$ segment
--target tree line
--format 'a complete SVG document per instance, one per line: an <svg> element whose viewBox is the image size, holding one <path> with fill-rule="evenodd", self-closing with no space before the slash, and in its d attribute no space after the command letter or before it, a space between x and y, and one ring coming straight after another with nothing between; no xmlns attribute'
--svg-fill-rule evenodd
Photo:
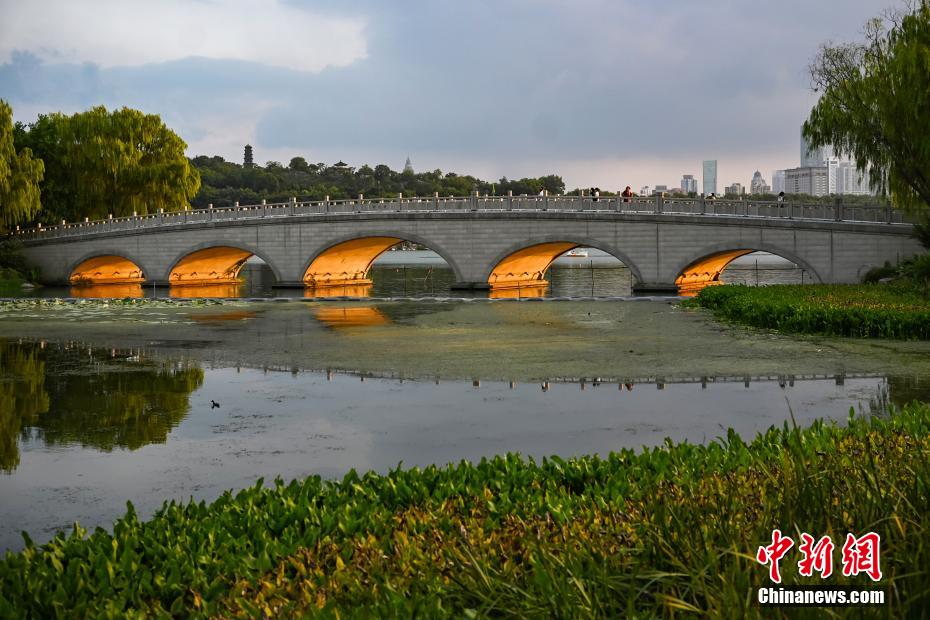
<svg viewBox="0 0 930 620"><path fill-rule="evenodd" d="M406 196L467 195L477 191L481 194L537 194L541 191L557 194L566 192L563 179L557 175L510 180L505 177L495 182L486 181L470 175L462 175L437 169L418 173L408 166L398 172L385 165L352 167L339 162L328 166L325 162L309 163L304 157L296 156L286 165L270 160L263 166L248 163L248 156L241 165L218 157L199 156L192 159L191 163L200 173L203 187L190 203L196 208L204 208L211 204L217 207L230 206L237 202L241 204L255 204L264 199L270 202L283 202L295 197L304 200L321 200L328 196L332 200L355 198L361 194L367 197L391 198L401 194Z"/></svg>

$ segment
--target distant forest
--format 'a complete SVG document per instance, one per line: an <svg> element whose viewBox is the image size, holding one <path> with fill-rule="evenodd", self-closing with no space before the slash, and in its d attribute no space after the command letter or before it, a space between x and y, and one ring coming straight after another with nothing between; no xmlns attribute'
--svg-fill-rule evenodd
<svg viewBox="0 0 930 620"><path fill-rule="evenodd" d="M343 164L308 163L304 157L293 157L286 166L271 160L264 165L230 163L221 157L199 156L190 160L201 176L201 189L191 202L193 208L206 208L210 203L216 207L231 206L237 201L241 204L255 204L264 199L270 202L284 202L295 196L301 200L321 200L327 195L332 200L355 198L361 193L368 197L396 197L400 192L407 196L432 196L436 191L442 196L461 196L477 191L483 194L537 194L544 189L553 194L566 193L563 179L557 175L511 180L503 178L496 182L488 182L472 176L437 170L417 173L409 166L398 172L383 164L372 167L365 165L356 168Z"/></svg>

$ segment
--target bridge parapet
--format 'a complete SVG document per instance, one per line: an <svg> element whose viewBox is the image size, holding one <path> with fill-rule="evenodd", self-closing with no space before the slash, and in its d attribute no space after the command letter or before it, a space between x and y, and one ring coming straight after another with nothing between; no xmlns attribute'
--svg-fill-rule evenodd
<svg viewBox="0 0 930 620"><path fill-rule="evenodd" d="M905 214L888 206L829 204L815 204L745 200L710 200L699 198L634 197L630 198L551 195L527 196L473 196L462 197L428 197L307 201L293 199L289 202L175 211L71 223L25 229L16 228L9 236L25 241L80 237L117 231L138 230L208 223L312 216L406 213L411 212L584 212L679 215L712 217L721 216L756 218L906 224L911 223Z"/></svg>

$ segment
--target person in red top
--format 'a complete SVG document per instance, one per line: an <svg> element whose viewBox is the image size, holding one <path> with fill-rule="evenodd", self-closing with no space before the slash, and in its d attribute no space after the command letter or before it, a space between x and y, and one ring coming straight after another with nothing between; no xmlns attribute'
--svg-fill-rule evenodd
<svg viewBox="0 0 930 620"><path fill-rule="evenodd" d="M632 198L633 194L633 193L630 186L626 186L626 187L620 195L624 198L623 202L630 202L630 198Z"/></svg>

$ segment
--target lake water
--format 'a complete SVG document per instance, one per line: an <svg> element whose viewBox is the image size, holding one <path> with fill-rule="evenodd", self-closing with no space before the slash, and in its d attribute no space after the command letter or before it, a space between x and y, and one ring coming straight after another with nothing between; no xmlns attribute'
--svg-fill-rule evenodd
<svg viewBox="0 0 930 620"><path fill-rule="evenodd" d="M266 301L107 303L8 302L0 307L0 549L21 549L21 529L41 543L77 520L87 527L108 526L131 500L145 517L165 500L212 499L225 490L252 485L258 477L340 476L350 469L385 471L393 467L445 463L514 451L536 458L556 454L566 457L662 443L665 438L702 442L721 436L730 426L746 436L793 420L803 425L816 418L845 419L850 409L869 412L885 403L930 397L930 343L794 337L720 324L703 313L663 301L525 301L515 300L342 302L270 299Z"/></svg>

